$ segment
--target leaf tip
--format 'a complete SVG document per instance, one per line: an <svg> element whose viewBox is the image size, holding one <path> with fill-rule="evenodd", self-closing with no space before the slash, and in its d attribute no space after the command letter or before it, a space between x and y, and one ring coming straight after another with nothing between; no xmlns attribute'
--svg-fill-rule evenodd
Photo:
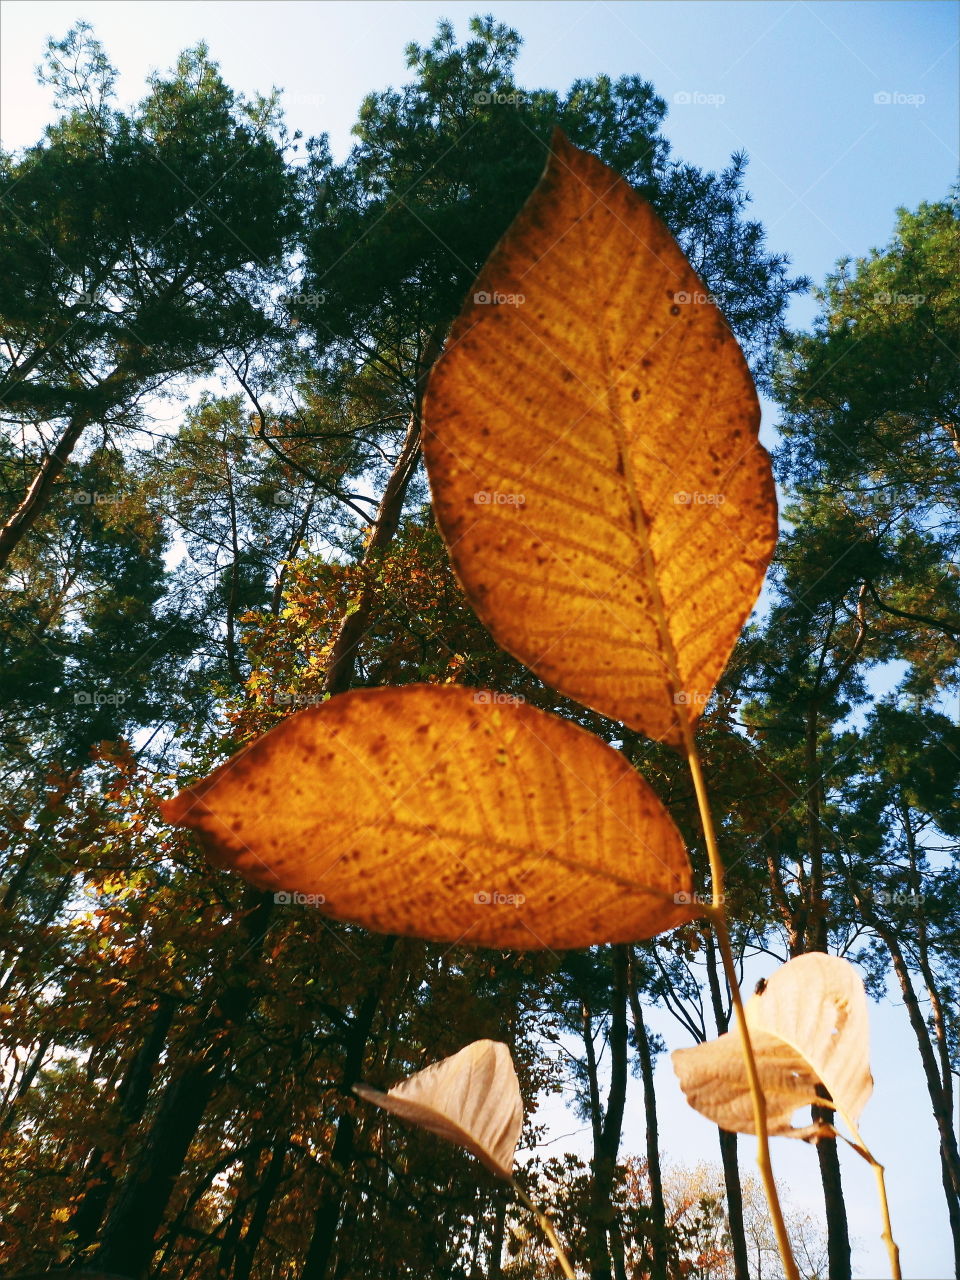
<svg viewBox="0 0 960 1280"><path fill-rule="evenodd" d="M160 802L159 808L162 819L167 824L173 826L186 826L191 825L191 819L206 811L206 807L201 805L200 799L191 788L186 788L177 794Z"/></svg>

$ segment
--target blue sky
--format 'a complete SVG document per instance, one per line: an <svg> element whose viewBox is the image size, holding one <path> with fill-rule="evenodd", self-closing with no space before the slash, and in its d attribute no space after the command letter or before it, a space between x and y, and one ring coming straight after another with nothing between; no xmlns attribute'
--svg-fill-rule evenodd
<svg viewBox="0 0 960 1280"><path fill-rule="evenodd" d="M525 38L517 76L522 85L566 88L577 76L639 74L651 80L670 108L665 130L678 156L710 169L722 167L736 149L749 155L748 184L772 249L790 254L796 271L819 281L841 256L859 256L889 240L897 207L945 197L957 171L959 7L948 0L816 0L672 0L460 4L273 1L186 3L8 0L0 6L0 136L8 149L35 142L50 117L50 91L37 85L33 74L48 35L60 36L81 16L91 22L121 74L118 89L124 102L141 96L149 69L167 67L184 47L205 39L231 85L247 93L283 88L287 120L306 135L328 132L336 156L345 154L358 105L366 92L404 81L403 47L409 41L428 42L440 17L450 17L462 36L472 12L491 12ZM875 1095L864 1116L863 1133L889 1169L893 1224L901 1245L906 1280L939 1280L952 1274L933 1123L906 1015L895 999L873 1010ZM715 1130L684 1106L666 1060L659 1068L663 1142L669 1157L688 1162L718 1158ZM853 1156L844 1156L852 1230L861 1243L856 1274L865 1280L888 1274L879 1241L872 1173ZM815 1153L804 1145L781 1141L774 1158L795 1202L816 1210L820 1202ZM634 1091L626 1147L641 1151L640 1098ZM654 1025L673 1048L686 1044L684 1033L664 1015ZM546 1113L557 1136L577 1127L571 1116L549 1107ZM815 308L810 298L794 302L792 323L808 324ZM775 407L764 405L768 436L775 423ZM749 1167L752 1143L744 1139L741 1158Z"/></svg>

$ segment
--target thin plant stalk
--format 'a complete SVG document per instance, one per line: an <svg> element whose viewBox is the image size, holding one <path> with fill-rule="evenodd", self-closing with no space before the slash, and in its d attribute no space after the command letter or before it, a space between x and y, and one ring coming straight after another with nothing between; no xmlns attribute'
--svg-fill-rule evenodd
<svg viewBox="0 0 960 1280"><path fill-rule="evenodd" d="M772 1169L766 1119L766 1107L745 1015L733 956L724 904L724 869L720 856L693 727L686 711L688 695L680 675L677 654L668 618L668 613L656 574L650 573L651 601L680 726L683 747L694 786L711 871L712 903L708 913L716 933L725 975L731 991L751 1097L757 1140L757 1163L787 1280L801 1280L788 1237ZM638 497L639 487L634 479L629 442L616 418L619 454L624 466L624 480L632 511L632 521L644 557L652 563L653 557L649 518Z"/></svg>
<svg viewBox="0 0 960 1280"><path fill-rule="evenodd" d="M872 1165L877 1185L882 1224L882 1238L887 1249L890 1262L892 1280L902 1280L898 1247L893 1237L886 1190L884 1166L871 1157L869 1161Z"/></svg>
<svg viewBox="0 0 960 1280"><path fill-rule="evenodd" d="M711 871L712 897L710 916L717 938L724 970L730 989L739 1032L750 1092L757 1140L757 1163L787 1280L800 1280L786 1228L772 1167L766 1118L766 1105L747 1024L730 938L724 903L724 869L720 856L705 783L692 726L683 716L681 722L686 756L693 782Z"/></svg>
<svg viewBox="0 0 960 1280"><path fill-rule="evenodd" d="M510 1184L518 1198L535 1216L540 1226L550 1243L556 1255L565 1276L570 1280L576 1280L576 1274L557 1236L551 1220L547 1214L531 1199L515 1179L511 1178Z"/></svg>
<svg viewBox="0 0 960 1280"><path fill-rule="evenodd" d="M882 1225L881 1237L887 1250L890 1263L892 1280L902 1280L898 1247L893 1237L885 1181L885 1170L883 1165L878 1162L864 1143L857 1127L844 1112L840 1112L855 1141L844 1140L865 1160L871 1165L876 1180Z"/></svg>

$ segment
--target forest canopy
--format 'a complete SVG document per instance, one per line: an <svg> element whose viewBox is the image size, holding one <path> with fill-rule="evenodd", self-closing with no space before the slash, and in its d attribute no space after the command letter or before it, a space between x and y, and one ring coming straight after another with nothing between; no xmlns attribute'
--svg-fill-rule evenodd
<svg viewBox="0 0 960 1280"><path fill-rule="evenodd" d="M737 1009L715 917L718 876L698 790L675 747L693 737L727 869L721 895L735 965L844 957L876 998L896 990L936 1124L947 1222L960 1275L960 1152L957 1141L960 728L949 713L960 687L959 217L956 196L891 213L891 239L812 286L749 214L745 156L709 172L675 155L665 132L666 103L641 76L580 78L564 92L516 82L520 35L491 18L474 18L462 44L444 21L429 44L406 47L407 82L365 97L346 157L287 131L277 93L249 100L229 87L203 44L151 79L141 102L122 108L108 55L85 22L49 44L42 71L58 113L35 146L0 156L0 950L0 1267L4 1276L83 1274L135 1280L339 1280L354 1277L526 1280L556 1266L526 1199L547 1210L578 1274L595 1279L779 1276L778 1244L734 1127L714 1129L715 1168L684 1169L663 1158L653 1070L667 1045L650 1027L651 1009L674 1015L672 1047L690 1053L737 1030ZM591 479L592 418L578 411L563 455L544 447L549 425L582 391L532 374L546 320L497 290L496 267L535 287L540 255L522 237L564 209L549 181L565 165L643 213L662 260L686 261L703 289L663 301L705 344L645 361L684 398L673 419L636 393L622 417L674 440L673 480L627 459L638 492L661 485L676 534L649 534L658 569L618 616L564 611L586 560L617 565L614 491ZM580 898L550 914L539 947L527 942L520 881L495 866L462 918L488 913L473 945L455 915L419 932L416 887L379 881L379 845L354 869L295 891L255 843L267 821L280 868L304 833L379 821L368 750L408 782L424 821L456 827L448 801L418 787L418 750L452 741L495 712L505 779L483 838L539 867L548 822L525 778L552 767L566 818L593 812L580 782L619 788L602 815L604 898L577 837L549 843L555 886ZM518 1082L516 1187L476 1137L458 1147L417 1130L358 1100L354 1085L396 1101L398 1083L483 1041L507 1047ZM784 1222L802 1275L851 1280L851 1242L828 1094L806 1099L824 1205L821 1221L785 1203ZM650 681L646 624L657 600L689 615L675 665L687 683L654 713L589 666L616 647ZM505 530L527 501L521 485L499 488L491 451L510 445L569 520L569 556L527 597L539 542ZM562 269L591 317L590 289L631 283L623 314L648 349L651 303L626 268L568 243ZM565 1095L586 1127L590 1156L541 1148L537 1105ZM660 852L659 878L627 912L622 831ZM727 455L750 476L718 494L682 480L725 432ZM213 785L242 749L273 770L259 797ZM756 432L754 385L779 405L773 463L737 442ZM303 801L284 748L314 751L341 735ZM448 835L416 853L436 911L450 847ZM642 1098L642 1152L623 1141L630 1077ZM790 300L812 289L818 312L809 332L787 328ZM209 837L223 802L243 850ZM599 943L588 932L621 912L622 932ZM591 493L603 494L606 533L589 524ZM492 801L463 775L461 807ZM506 596L490 585L498 571L522 585Z"/></svg>

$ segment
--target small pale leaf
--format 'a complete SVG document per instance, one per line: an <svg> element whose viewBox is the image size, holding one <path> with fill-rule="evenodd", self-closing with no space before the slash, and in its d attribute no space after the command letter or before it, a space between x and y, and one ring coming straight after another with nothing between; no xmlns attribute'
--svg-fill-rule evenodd
<svg viewBox="0 0 960 1280"><path fill-rule="evenodd" d="M530 706L498 704L487 694L455 686L411 686L349 692L290 717L200 782L163 805L164 819L199 831L212 861L289 900L310 902L329 915L384 932L492 947L562 949L651 937L695 916L689 859L676 826L648 784L619 753L581 728Z"/></svg>
<svg viewBox="0 0 960 1280"><path fill-rule="evenodd" d="M804 1056L843 1114L856 1123L872 1092L873 1083L869 1065L869 1024L865 989L855 966L841 957L811 951L792 960L771 976L762 995L750 1002L750 1023L786 1041Z"/></svg>
<svg viewBox="0 0 960 1280"><path fill-rule="evenodd" d="M754 1133L752 1105L742 1055L740 1035L733 1032L696 1047L674 1051L671 1059L689 1105L728 1132ZM750 1035L766 1100L768 1133L807 1138L813 1131L813 1125L802 1130L793 1127L791 1119L796 1109L816 1102L817 1077L799 1053L784 1041L758 1030Z"/></svg>
<svg viewBox="0 0 960 1280"><path fill-rule="evenodd" d="M758 596L777 536L777 508L769 456L758 442L759 404L745 359L719 310L656 212L615 172L556 133L545 175L485 265L432 373L425 408L424 450L438 521L458 576L477 614L500 644L556 689L652 737L679 744L682 718L697 719Z"/></svg>
<svg viewBox="0 0 960 1280"><path fill-rule="evenodd" d="M824 1101L816 1093L818 1083L826 1087L835 1109L855 1125L872 1091L866 994L856 968L840 957L810 952L787 963L768 980L762 994L752 997L746 1006L746 1015L767 1107L769 1133L806 1139L824 1130L814 1124L794 1129L790 1118L797 1109ZM674 1068L690 1105L725 1130L747 1133L755 1132L739 1031L732 1031L709 1043L672 1053Z"/></svg>
<svg viewBox="0 0 960 1280"><path fill-rule="evenodd" d="M508 1046L494 1041L483 1040L474 1042L455 1054L415 1074L384 1093L361 1084L353 1087L360 1097L469 1151L494 1173L508 1180L512 1175L514 1156L523 1125L523 1109L519 1085Z"/></svg>

